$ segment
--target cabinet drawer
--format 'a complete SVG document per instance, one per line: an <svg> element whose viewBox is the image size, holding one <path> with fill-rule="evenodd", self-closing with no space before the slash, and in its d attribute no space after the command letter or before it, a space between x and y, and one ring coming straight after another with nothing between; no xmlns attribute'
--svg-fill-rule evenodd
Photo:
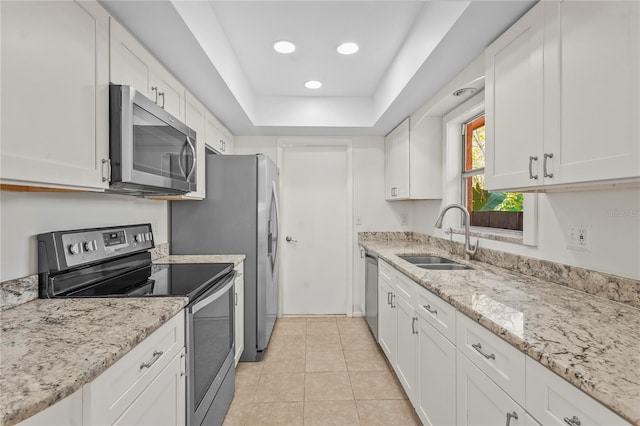
<svg viewBox="0 0 640 426"><path fill-rule="evenodd" d="M427 290L419 287L418 292L416 310L421 317L430 324L450 341L455 344L456 338L456 332L455 323L456 311L454 307Z"/></svg>
<svg viewBox="0 0 640 426"><path fill-rule="evenodd" d="M514 348L494 334L458 311L456 317L456 336L457 348L485 373L517 402L521 405L525 405L525 354Z"/></svg>
<svg viewBox="0 0 640 426"><path fill-rule="evenodd" d="M592 398L533 359L526 358L526 405L529 412L544 425L570 425L574 426L583 425L630 425L626 421Z"/></svg>
<svg viewBox="0 0 640 426"><path fill-rule="evenodd" d="M378 265L378 269L379 277L381 277L385 279L390 283L394 274L394 268L393 268L389 265L380 259L379 260Z"/></svg>
<svg viewBox="0 0 640 426"><path fill-rule="evenodd" d="M92 382L83 389L83 415L85 424L112 424L127 409L155 378L184 347L184 312L181 311L118 361Z"/></svg>
<svg viewBox="0 0 640 426"><path fill-rule="evenodd" d="M408 277L401 273L396 271L394 283L395 285L394 287L399 295L405 299L412 307L415 307L415 295L418 289L419 285L412 280Z"/></svg>

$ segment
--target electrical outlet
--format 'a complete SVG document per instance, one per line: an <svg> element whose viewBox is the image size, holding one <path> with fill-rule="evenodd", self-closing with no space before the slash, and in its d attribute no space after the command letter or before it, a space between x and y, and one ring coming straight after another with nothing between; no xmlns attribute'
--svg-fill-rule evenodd
<svg viewBox="0 0 640 426"><path fill-rule="evenodd" d="M591 235L592 231L590 226L577 225L573 225L569 227L569 234L568 247L572 249L586 251L591 251Z"/></svg>
<svg viewBox="0 0 640 426"><path fill-rule="evenodd" d="M401 221L401 226L408 226L408 214L406 213L404 213L400 215Z"/></svg>
<svg viewBox="0 0 640 426"><path fill-rule="evenodd" d="M360 216L356 216L355 219L355 225L362 225L362 217Z"/></svg>

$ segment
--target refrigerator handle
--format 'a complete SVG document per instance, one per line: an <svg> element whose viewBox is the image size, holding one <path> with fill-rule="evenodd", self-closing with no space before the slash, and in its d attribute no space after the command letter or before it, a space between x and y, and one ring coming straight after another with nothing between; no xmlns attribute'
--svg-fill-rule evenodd
<svg viewBox="0 0 640 426"><path fill-rule="evenodd" d="M275 217L270 219L273 220L274 232L270 232L269 236L273 245L272 254L272 268L276 269L275 268L276 260L277 262L279 231L279 209L277 197L277 193L276 189L275 182L272 182L272 204L274 207Z"/></svg>

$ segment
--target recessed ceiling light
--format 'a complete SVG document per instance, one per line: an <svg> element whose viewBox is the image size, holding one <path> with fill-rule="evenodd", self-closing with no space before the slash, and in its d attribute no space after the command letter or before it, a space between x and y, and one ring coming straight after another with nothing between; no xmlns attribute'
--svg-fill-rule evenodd
<svg viewBox="0 0 640 426"><path fill-rule="evenodd" d="M310 81L305 82L305 87L307 87L309 89L319 89L322 85L322 83L318 81L312 80Z"/></svg>
<svg viewBox="0 0 640 426"><path fill-rule="evenodd" d="M459 97L463 96L470 95L476 92L476 89L474 88L462 88L453 92L453 95Z"/></svg>
<svg viewBox="0 0 640 426"><path fill-rule="evenodd" d="M350 42L346 42L348 43L344 43L337 47L337 51L341 54L346 55L350 55L355 53L359 51L359 47L356 43Z"/></svg>
<svg viewBox="0 0 640 426"><path fill-rule="evenodd" d="M284 54L288 54L294 52L296 48L294 44L291 42L284 40L274 42L273 47L276 52Z"/></svg>

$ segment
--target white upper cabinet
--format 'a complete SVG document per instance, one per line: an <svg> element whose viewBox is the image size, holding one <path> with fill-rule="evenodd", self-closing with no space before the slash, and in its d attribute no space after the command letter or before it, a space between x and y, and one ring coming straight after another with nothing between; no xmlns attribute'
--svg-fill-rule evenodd
<svg viewBox="0 0 640 426"><path fill-rule="evenodd" d="M110 51L111 55L110 70L110 79L111 83L130 85L162 107L171 114L181 120L185 121L185 100L186 92L183 86L128 32L112 18L110 22Z"/></svg>
<svg viewBox="0 0 640 426"><path fill-rule="evenodd" d="M1 89L1 137L2 143L0 180L2 184L102 190L109 185L103 178L107 173L103 163L108 157L108 82L109 74L108 13L95 1L36 2L0 1L2 82Z"/></svg>
<svg viewBox="0 0 640 426"><path fill-rule="evenodd" d="M111 18L110 21L110 82L117 84L122 84L129 85L153 100L157 102L156 96L156 92L151 93L151 67L152 57L137 41L134 37L123 28L118 22Z"/></svg>
<svg viewBox="0 0 640 426"><path fill-rule="evenodd" d="M640 26L640 4L636 2L599 2L565 1L563 2L540 2L486 50L486 100L487 134L486 176L487 188L491 190L522 189L640 178Z"/></svg>
<svg viewBox="0 0 640 426"><path fill-rule="evenodd" d="M407 118L390 133L385 138L385 195L386 199L390 200L409 199L410 173L409 167L410 161L409 119Z"/></svg>
<svg viewBox="0 0 640 426"><path fill-rule="evenodd" d="M545 155L550 156L547 176L549 183L568 183L638 177L640 172L640 3L636 1L565 1L545 4L545 125L549 127L545 143Z"/></svg>
<svg viewBox="0 0 640 426"><path fill-rule="evenodd" d="M217 119L214 115L207 111L205 127L206 126L205 134L206 146L220 154L227 155L233 153L233 137L228 131Z"/></svg>
<svg viewBox="0 0 640 426"><path fill-rule="evenodd" d="M442 179L441 175L442 167L442 127L441 118L433 117L426 117L414 124L407 118L385 137L385 199L390 200L433 199L441 198L442 190Z"/></svg>
<svg viewBox="0 0 640 426"><path fill-rule="evenodd" d="M500 188L537 186L542 182L541 163L542 154L543 126L543 12L540 6L533 8L491 45L485 52L486 67L485 106L486 140L486 186L491 189Z"/></svg>

